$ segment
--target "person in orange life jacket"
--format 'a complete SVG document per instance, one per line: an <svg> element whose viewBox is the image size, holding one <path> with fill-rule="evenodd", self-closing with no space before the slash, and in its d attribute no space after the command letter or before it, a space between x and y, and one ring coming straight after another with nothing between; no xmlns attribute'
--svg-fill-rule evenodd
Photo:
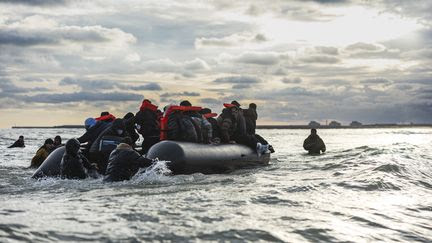
<svg viewBox="0 0 432 243"><path fill-rule="evenodd" d="M213 117L217 117L217 115L216 113L212 113L212 110L208 108L205 108L200 111L200 112L207 121L211 124L212 130L212 143L220 143L220 135L218 123L216 119Z"/></svg>
<svg viewBox="0 0 432 243"><path fill-rule="evenodd" d="M142 135L144 140L142 143L142 149L141 153L143 154L147 153L151 146L155 144L160 141L159 138L160 134L159 121L157 112L158 110L156 105L152 104L150 100L144 99L140 107L140 110L136 113L135 118L135 122L137 131Z"/></svg>
<svg viewBox="0 0 432 243"><path fill-rule="evenodd" d="M92 144L89 153L91 162L97 163L100 173L104 175L107 166L109 154L111 151L108 150L100 151L100 142L104 137L108 136L119 137L125 139L126 137L130 137L126 130L125 125L123 119L115 119L110 125L110 126L100 133L96 140Z"/></svg>
<svg viewBox="0 0 432 243"><path fill-rule="evenodd" d="M239 109L236 105L232 104L226 104L225 102L224 106L226 107L218 118L218 122L220 129L222 142L237 143L245 145L257 151L257 154L260 155L268 151L268 145L263 145L259 142L255 136L247 134L245 132L239 125L239 121L242 122L239 118Z"/></svg>
<svg viewBox="0 0 432 243"><path fill-rule="evenodd" d="M198 140L197 142L199 143L203 143L207 144L211 143L213 135L211 123L207 121L200 112L196 111L186 111L182 113L192 118L196 132ZM192 106L192 105L189 101L185 100L180 103L180 106Z"/></svg>
<svg viewBox="0 0 432 243"><path fill-rule="evenodd" d="M132 143L131 146L134 147L136 142L139 138L139 134L136 132L135 127L135 115L131 112L129 112L123 117L124 121L126 130L131 138L132 139Z"/></svg>
<svg viewBox="0 0 432 243"><path fill-rule="evenodd" d="M131 141L125 140L125 143L120 143L115 150L112 151L109 157L106 175L103 181L108 182L128 180L138 172L139 168L147 167L151 165L153 161L142 156L131 147Z"/></svg>
<svg viewBox="0 0 432 243"><path fill-rule="evenodd" d="M268 148L272 154L275 152L273 146L268 143L263 137L258 134L256 134L256 121L258 117L258 115L256 109L257 107L255 103L250 103L248 109L243 109L243 113L245 120L246 130L247 134L253 135L257 138L260 143L265 145L269 145Z"/></svg>
<svg viewBox="0 0 432 243"><path fill-rule="evenodd" d="M164 139L178 141L194 142L198 142L197 131L195 127L197 125L189 115L185 114L185 110L190 107L187 103L184 102L180 104L184 106L169 105L164 108L164 116L161 120L161 126L165 130L161 130L161 138L164 137Z"/></svg>
<svg viewBox="0 0 432 243"><path fill-rule="evenodd" d="M20 138L13 143L13 144L8 147L8 148L21 147L25 147L24 140L24 135L23 137L22 135L18 137Z"/></svg>
<svg viewBox="0 0 432 243"><path fill-rule="evenodd" d="M76 139L71 139L66 142L65 148L65 152L62 158L60 166L61 177L64 179L86 179L89 175L94 178L97 178L96 166L90 164L86 157L81 154L80 149L80 142Z"/></svg>
<svg viewBox="0 0 432 243"><path fill-rule="evenodd" d="M50 137L49 139L46 139L43 146L42 146L37 150L36 155L32 158L30 167L33 168L38 168L48 156L51 151L52 151L54 141L53 143L53 141Z"/></svg>

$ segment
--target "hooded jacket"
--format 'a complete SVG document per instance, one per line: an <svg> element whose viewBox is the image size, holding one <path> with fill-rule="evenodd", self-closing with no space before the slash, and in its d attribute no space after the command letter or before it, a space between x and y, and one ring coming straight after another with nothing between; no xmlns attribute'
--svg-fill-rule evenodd
<svg viewBox="0 0 432 243"><path fill-rule="evenodd" d="M242 111L245 119L246 129L246 133L252 135L256 133L256 123L258 116L256 110L251 108L249 108Z"/></svg>
<svg viewBox="0 0 432 243"><path fill-rule="evenodd" d="M71 139L66 142L65 148L66 150L61 161L60 167L61 177L64 179L84 179L88 177L87 170L95 169L90 165L87 159L81 154L80 149L80 142L76 139Z"/></svg>
<svg viewBox="0 0 432 243"><path fill-rule="evenodd" d="M155 136L159 136L159 124L157 112L157 106L156 106L145 100L144 100L140 108L140 111L137 112L135 116L135 122L137 125L137 129L140 134L144 137Z"/></svg>
<svg viewBox="0 0 432 243"><path fill-rule="evenodd" d="M112 151L109 157L108 164L104 181L112 182L113 181L118 181L129 180L132 176L136 174L139 168L143 167L147 167L152 164L152 160L146 158L141 156L138 152L134 151L130 145L124 143L120 143L116 149Z"/></svg>
<svg viewBox="0 0 432 243"><path fill-rule="evenodd" d="M304 149L308 151L310 155L311 154L320 154L320 151L324 152L326 151L326 147L322 139L316 134L310 134L304 141L303 145Z"/></svg>

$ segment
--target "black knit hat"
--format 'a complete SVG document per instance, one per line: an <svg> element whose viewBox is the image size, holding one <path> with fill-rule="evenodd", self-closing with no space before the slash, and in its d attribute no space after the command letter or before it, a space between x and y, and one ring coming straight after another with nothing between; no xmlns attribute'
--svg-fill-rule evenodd
<svg viewBox="0 0 432 243"><path fill-rule="evenodd" d="M239 108L241 106L240 103L239 103L235 100L230 103L238 107Z"/></svg>

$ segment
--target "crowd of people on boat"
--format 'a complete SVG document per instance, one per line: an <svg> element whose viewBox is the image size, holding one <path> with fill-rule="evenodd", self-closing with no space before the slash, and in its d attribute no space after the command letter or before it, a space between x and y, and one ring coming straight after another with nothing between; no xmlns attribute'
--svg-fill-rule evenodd
<svg viewBox="0 0 432 243"><path fill-rule="evenodd" d="M225 143L232 144L243 144L254 150L260 156L265 153L273 153L274 149L263 137L256 133L257 105L252 102L247 109L242 109L240 103L234 100L230 103L224 103L222 111L219 116L210 109L192 105L187 99L176 105L165 106L162 112L151 100L144 99L136 115L129 111L123 118L117 118L108 112L102 112L98 118L87 118L84 122L86 131L82 136L68 140L65 145L65 152L61 164L61 174L63 178L74 179L83 179L87 177L96 177L98 173L105 175L105 180L116 181L129 179L142 167L148 167L153 162L144 156L153 145L163 140L183 141L192 143L213 144ZM52 151L63 145L60 136L56 136L53 140L49 137L37 151L31 162L31 167L38 168ZM311 134L304 142L303 147L311 154L318 154L325 151L325 145L321 138L316 134L316 130L312 129ZM11 147L24 147L24 136L20 137ZM137 150L136 143L139 139L141 134L143 138L141 150Z"/></svg>

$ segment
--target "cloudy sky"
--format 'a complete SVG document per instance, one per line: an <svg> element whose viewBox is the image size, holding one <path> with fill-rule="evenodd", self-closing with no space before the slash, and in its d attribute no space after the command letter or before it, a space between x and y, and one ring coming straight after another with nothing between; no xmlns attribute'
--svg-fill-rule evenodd
<svg viewBox="0 0 432 243"><path fill-rule="evenodd" d="M323 124L327 120L336 120L346 123L356 120L364 123L405 122L432 122L432 1L426 0L411 1L395 0L262 0L234 1L230 0L196 1L80 0L0 0L0 128L15 125L44 125L81 124L85 118L98 116L101 111L107 110L119 117L130 111L136 112L143 98L148 98L162 107L188 98L194 105L207 106L220 113L222 103L236 99L244 106L251 102L257 103L261 124L303 124L315 119Z"/></svg>

